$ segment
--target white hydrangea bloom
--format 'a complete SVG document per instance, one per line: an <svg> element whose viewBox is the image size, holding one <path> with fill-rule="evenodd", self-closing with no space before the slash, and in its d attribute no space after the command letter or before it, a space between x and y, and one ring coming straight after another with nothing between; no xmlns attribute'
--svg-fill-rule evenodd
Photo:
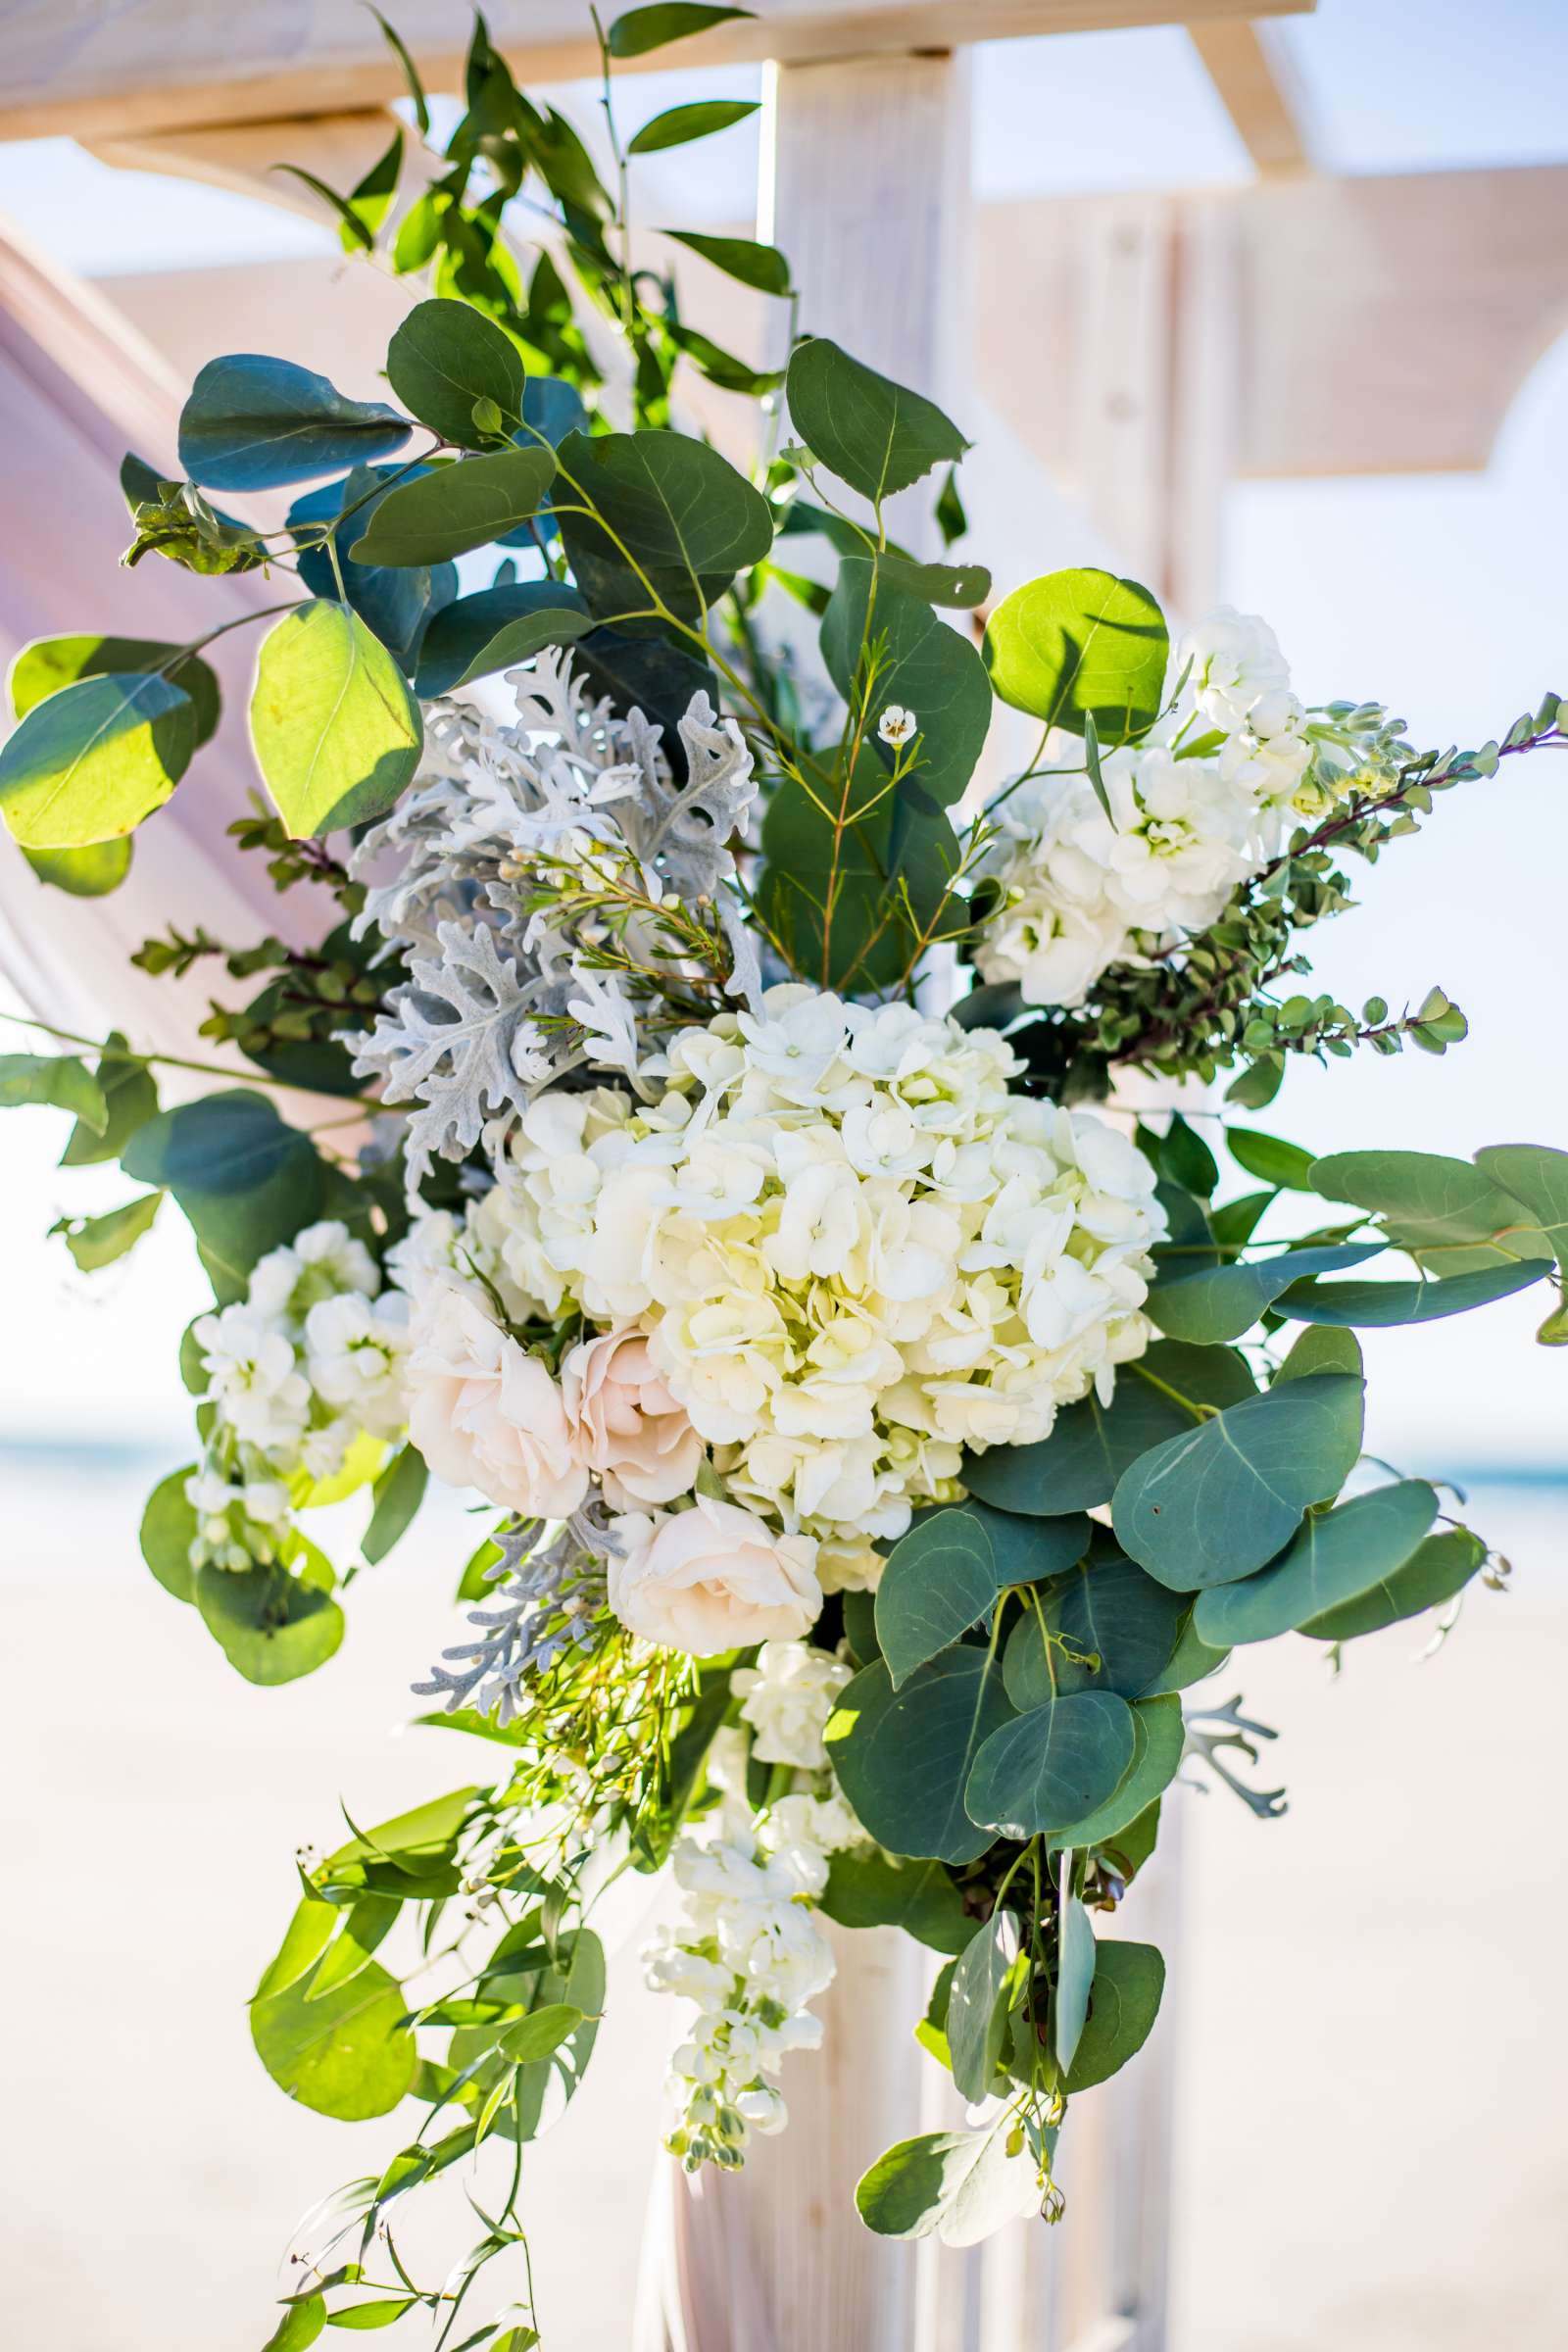
<svg viewBox="0 0 1568 2352"><path fill-rule="evenodd" d="M1110 1127L1008 1092L1018 1061L1002 1038L895 1004L869 1009L793 983L767 991L757 1013L726 1014L676 1039L667 1088L647 1105L607 1092L545 1096L530 1107L474 1220L513 1281L554 1315L575 1306L597 1323L644 1330L656 1370L709 1446L729 1494L784 1527L843 1545L847 1576L869 1582L867 1541L904 1532L915 1503L952 1497L964 1447L1043 1439L1058 1405L1111 1386L1115 1365L1143 1351L1150 1247L1163 1229L1147 1161Z"/></svg>

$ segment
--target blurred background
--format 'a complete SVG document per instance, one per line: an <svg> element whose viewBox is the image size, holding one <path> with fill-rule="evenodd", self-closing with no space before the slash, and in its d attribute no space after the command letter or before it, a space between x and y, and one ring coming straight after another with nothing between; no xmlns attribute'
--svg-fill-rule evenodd
<svg viewBox="0 0 1568 2352"><path fill-rule="evenodd" d="M1269 24L1262 51L1289 124L1179 24L988 41L964 60L971 307L944 324L946 371L968 378L977 436L974 555L997 565L997 587L1111 550L1190 604L1216 594L1274 622L1305 700L1363 695L1393 703L1419 743L1480 742L1568 680L1561 513L1568 416L1568 12L1553 0L1329 0ZM335 1836L326 1791L373 1819L476 1770L463 1740L418 1729L389 1737L413 1678L457 1631L448 1595L467 1544L456 1504L359 1587L348 1642L324 1673L279 1692L249 1689L145 1574L134 1545L141 1497L192 1446L174 1350L205 1285L172 1214L122 1267L77 1277L48 1224L115 1203L114 1171L56 1169L69 1123L44 1110L6 1120L0 1165L6 1347L0 1352L0 1572L15 1659L3 1717L19 1898L0 1967L18 2167L3 2210L16 2340L75 2352L252 2352L273 2285L270 2253L311 2199L397 2144L393 2121L346 2129L287 2105L251 2057L242 2004L291 1904L292 1848ZM1279 1732L1260 1776L1291 1793L1287 1818L1260 1824L1224 1792L1184 1795L1183 1937L1162 2032L1176 2071L1172 2352L1554 2348L1568 2337L1568 2288L1553 2248L1568 2183L1560 1952L1568 1916L1560 1698L1567 1360L1533 1347L1534 1296L1420 1331L1368 1334L1372 1450L1468 1490L1471 1522L1516 1562L1506 1595L1477 1589L1436 1655L1410 1625L1354 1645L1333 1681L1315 1644L1271 1644L1223 1681ZM1261 1125L1323 1152L1376 1143L1454 1152L1522 1138L1568 1148L1559 1004L1568 771L1545 756L1442 800L1429 828L1361 877L1361 909L1313 943L1319 986L1413 1003L1438 981L1468 1012L1470 1041L1447 1056L1297 1066ZM408 291L341 259L334 231L259 194L97 157L64 134L0 143L2 444L23 468L18 257L108 339L181 380L220 350L286 350L365 392ZM573 2352L622 2343L669 2021L638 1988L632 1920L591 2085L533 2170L541 2289ZM751 231L761 141L752 125L650 163L643 217ZM134 609L114 570L18 530L0 538L0 633L14 646L61 621L34 618L42 574L67 576L75 626L109 626ZM1133 357L1095 318L1085 257L1166 240L1177 257ZM627 81L625 126L690 96L761 94L764 69L742 62ZM984 524L1005 497L984 472L986 444L1027 454L1042 486L997 564ZM1076 383L1136 366L1145 418L1086 419ZM1241 351L1229 370L1151 367L1148 337ZM596 92L572 80L548 93L594 139ZM1161 481L1141 509L1128 484L1154 433ZM1195 312L1193 281L1217 268L1220 293Z"/></svg>

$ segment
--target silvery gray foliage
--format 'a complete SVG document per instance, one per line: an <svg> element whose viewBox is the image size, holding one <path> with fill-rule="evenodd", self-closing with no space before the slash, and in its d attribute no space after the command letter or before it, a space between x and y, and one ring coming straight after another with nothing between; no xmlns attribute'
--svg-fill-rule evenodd
<svg viewBox="0 0 1568 2352"><path fill-rule="evenodd" d="M426 1680L412 1687L416 1695L438 1697L448 1714L468 1706L507 1725L524 1708L524 1679L547 1670L571 1648L591 1644L594 1617L605 1601L604 1533L595 1504L571 1517L549 1544L537 1549L543 1524L536 1520L517 1522L495 1537L504 1556L484 1574L496 1590L490 1604L468 1611L467 1623L479 1630L479 1639L447 1649Z"/></svg>
<svg viewBox="0 0 1568 2352"><path fill-rule="evenodd" d="M531 1016L561 1007L549 1001L564 991L544 974L522 970L500 949L494 929L448 919L437 924L434 955L411 957L409 982L393 992L371 1030L352 1038L357 1075L380 1077L387 1103L419 1102L408 1120L407 1168L411 1188L426 1175L436 1154L461 1160L473 1149L490 1118L507 1121L556 1065L555 1039Z"/></svg>

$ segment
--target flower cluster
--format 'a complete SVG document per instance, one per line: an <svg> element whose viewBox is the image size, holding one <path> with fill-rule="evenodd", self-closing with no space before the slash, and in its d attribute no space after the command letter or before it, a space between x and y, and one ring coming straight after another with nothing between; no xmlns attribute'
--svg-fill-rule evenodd
<svg viewBox="0 0 1568 2352"><path fill-rule="evenodd" d="M513 1307L551 1320L582 1316L619 1343L605 1365L633 1364L663 1430L643 1446L671 1471L667 1493L639 1498L669 1502L692 1486L687 1428L707 1449L723 1497L818 1545L816 1579L825 1586L866 1582L876 1573L872 1540L904 1533L914 1504L954 1495L963 1448L1044 1438L1059 1405L1110 1386L1116 1364L1143 1351L1150 1247L1163 1229L1148 1162L1110 1126L1010 1093L1016 1060L1001 1038L896 1004L868 1008L794 984L768 990L757 1013L724 1013L675 1040L667 1085L650 1103L605 1090L547 1094L527 1109L469 1226L483 1260L499 1269ZM548 1402L529 1375L528 1464L522 1485L474 1484L515 1508L544 1509L545 1455L569 1493L592 1451L572 1427L584 1407L568 1374ZM672 1539L657 1521L636 1526L616 1587L629 1595L652 1560L685 1574L698 1534ZM616 1450L630 1443L613 1416L604 1419L593 1466L636 1492ZM790 1606L781 1587L802 1582L810 1546L792 1558L776 1547L768 1605ZM410 1374L417 1390L429 1359L417 1335ZM799 1627L730 1627L731 1642ZM464 1422L444 1394L443 1423ZM498 1367L481 1373L499 1400Z"/></svg>
<svg viewBox="0 0 1568 2352"><path fill-rule="evenodd" d="M199 1320L193 1334L207 1377L206 1402L214 1408L204 1460L185 1487L198 1523L191 1562L238 1570L280 1556L290 1541L292 1511L303 1502L331 1499L370 1476L406 1421L402 1374L408 1342L406 1298L386 1289L371 1251L339 1221L323 1221L258 1261L244 1298Z"/></svg>
<svg viewBox="0 0 1568 2352"><path fill-rule="evenodd" d="M788 1789L756 1814L731 1792L702 1833L678 1841L672 1870L683 1898L680 1926L662 1933L645 1955L650 1984L693 2002L697 2015L670 2062L669 2087L681 2117L666 2142L692 2172L708 2161L736 2170L751 2132L782 2131L788 2117L775 2078L790 2051L819 2047L822 2026L807 2005L833 1981L835 1954L809 1909L826 1886L831 1854L865 1842L864 1834L831 1779L821 1734L850 1668L798 1641L764 1643L755 1669L738 1670L731 1678L757 1759L788 1767ZM709 1776L733 1791L744 1786L746 1740L735 1732L721 1736L710 1757Z"/></svg>
<svg viewBox="0 0 1568 2352"><path fill-rule="evenodd" d="M1058 732L1047 740L1045 770L1019 785L1001 806L989 867L1001 887L1002 903L976 953L977 966L987 981L1016 981L1028 1004L1078 1005L1109 965L1141 959L1217 919L1232 895L1276 851L1289 816L1316 817L1336 797L1332 771L1315 760L1315 747L1276 637L1263 621L1224 608L1200 624L1180 651L1188 681L1178 702L1140 741L1104 755L1101 765L1108 813L1081 766L1081 747Z"/></svg>

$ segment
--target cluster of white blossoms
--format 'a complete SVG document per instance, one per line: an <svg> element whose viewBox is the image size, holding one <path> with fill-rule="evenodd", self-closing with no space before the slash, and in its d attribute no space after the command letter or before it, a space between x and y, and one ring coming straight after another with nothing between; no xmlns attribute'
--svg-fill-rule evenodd
<svg viewBox="0 0 1568 2352"><path fill-rule="evenodd" d="M988 869L1002 885L1003 899L976 951L976 964L986 981L1017 981L1025 1003L1076 1006L1110 964L1140 960L1164 943L1216 921L1232 895L1278 848L1291 818L1316 818L1333 797L1313 773L1313 749L1278 640L1264 622L1223 607L1193 630L1177 656L1189 678L1179 703L1140 743L1104 754L1102 763L1108 816L1082 768L1082 745L1059 731L1047 740L1045 767L1071 766L1078 773L1034 775L1002 803Z"/></svg>
<svg viewBox="0 0 1568 2352"><path fill-rule="evenodd" d="M875 1579L874 1540L902 1535L916 1504L953 1498L964 1449L1044 1439L1059 1406L1111 1386L1116 1365L1144 1351L1151 1246L1164 1230L1148 1160L1106 1123L1008 1092L1018 1061L1002 1037L894 1004L870 1009L792 983L766 991L757 1012L724 1013L673 1042L668 1082L651 1102L607 1090L546 1093L524 1112L491 1190L466 1220L415 1244L411 1430L434 1468L516 1510L552 1516L577 1506L595 1483L617 1512L611 1599L634 1629L702 1653L806 1630L825 1590ZM496 1309L510 1320L591 1326L555 1375L502 1331ZM690 1497L705 1454L712 1488L683 1511L662 1507Z"/></svg>
<svg viewBox="0 0 1568 2352"><path fill-rule="evenodd" d="M199 1320L193 1334L208 1380L205 1399L216 1408L204 1459L184 1489L198 1520L191 1562L238 1570L275 1558L289 1536L293 1507L343 1478L355 1441L367 1437L383 1448L405 1426L403 1367L408 1342L408 1299L382 1287L381 1273L368 1250L338 1221L322 1221L261 1259L251 1273L246 1298ZM380 1449L371 1447L367 1463L379 1463Z"/></svg>
<svg viewBox="0 0 1568 2352"><path fill-rule="evenodd" d="M671 1861L683 1901L679 1926L663 1931L644 1954L650 1984L693 2002L696 2015L671 2060L668 2086L681 2119L665 2143L695 2172L706 2160L735 2170L752 2132L780 2132L788 2117L775 2078L790 2051L819 2047L822 2025L807 2006L833 1980L833 1950L810 1911L826 1886L831 1855L867 1839L832 1779L821 1735L851 1669L840 1660L799 1642L765 1642L754 1667L731 1677L758 1759L790 1767L790 1788L756 1815L742 1800L748 1743L741 1733L720 1733L709 1759L709 1775L731 1793L699 1834L680 1839Z"/></svg>

